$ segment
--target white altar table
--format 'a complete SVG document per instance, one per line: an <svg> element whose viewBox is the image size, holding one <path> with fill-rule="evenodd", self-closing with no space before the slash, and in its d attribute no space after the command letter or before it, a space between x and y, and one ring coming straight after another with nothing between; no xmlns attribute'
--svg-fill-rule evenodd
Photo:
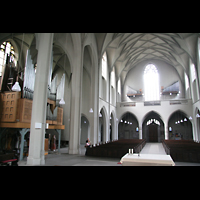
<svg viewBox="0 0 200 200"><path fill-rule="evenodd" d="M123 166L175 166L175 164L172 159L170 155L151 154L140 154L140 156L139 157L137 153L132 154L128 154L128 153L121 158L120 162L121 162Z"/></svg>

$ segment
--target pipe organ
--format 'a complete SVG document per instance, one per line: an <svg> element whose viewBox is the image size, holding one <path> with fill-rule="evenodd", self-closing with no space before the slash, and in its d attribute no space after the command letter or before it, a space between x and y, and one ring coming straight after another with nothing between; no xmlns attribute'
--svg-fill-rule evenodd
<svg viewBox="0 0 200 200"><path fill-rule="evenodd" d="M17 74L16 69L12 65L14 64L9 62L9 58L7 57L6 65L3 73L2 74L0 87L1 91L0 98L0 112L1 110L0 118L0 122L18 122L29 123L31 122L32 102L34 94L35 76L35 72L34 65L31 58L30 50L27 50L27 54L25 67L24 72L24 78L22 81L19 77L19 74ZM56 88L57 78L57 74L51 82L53 59L52 55L50 70L49 74L48 89L48 94L46 114L46 119L47 123L57 125L63 125L63 108L59 106L59 101L64 97L65 75L64 73L58 86ZM12 92L11 89L15 82L12 82L10 86L10 79L15 80L17 75L20 83L21 88L21 92ZM16 73L10 73L14 71ZM52 53L53 55L53 50Z"/></svg>

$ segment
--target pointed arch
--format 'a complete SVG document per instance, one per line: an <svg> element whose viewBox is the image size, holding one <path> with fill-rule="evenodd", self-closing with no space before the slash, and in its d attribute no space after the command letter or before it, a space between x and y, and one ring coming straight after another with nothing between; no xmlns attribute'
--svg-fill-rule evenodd
<svg viewBox="0 0 200 200"><path fill-rule="evenodd" d="M154 111L150 111L143 117L142 130L142 137L144 140L145 138L147 142L161 142L164 138L165 140L165 126L163 120L160 116L161 115Z"/></svg>
<svg viewBox="0 0 200 200"><path fill-rule="evenodd" d="M189 118L185 113L186 112L182 111L180 109L175 111L169 116L168 122L169 134L169 139L175 139L188 140L192 140L193 138L193 129L192 124Z"/></svg>
<svg viewBox="0 0 200 200"><path fill-rule="evenodd" d="M88 118L83 114L81 114L81 131L80 144L85 144L85 141L88 139L86 138L90 138L90 124Z"/></svg>
<svg viewBox="0 0 200 200"><path fill-rule="evenodd" d="M118 138L121 139L139 139L139 133L138 129L139 125L137 117L131 112L125 112L120 118L118 125Z"/></svg>
<svg viewBox="0 0 200 200"><path fill-rule="evenodd" d="M99 137L98 141L101 142L106 142L107 140L107 136L108 138L107 134L108 126L108 118L106 108L103 106L100 111L101 116L100 114L99 119Z"/></svg>

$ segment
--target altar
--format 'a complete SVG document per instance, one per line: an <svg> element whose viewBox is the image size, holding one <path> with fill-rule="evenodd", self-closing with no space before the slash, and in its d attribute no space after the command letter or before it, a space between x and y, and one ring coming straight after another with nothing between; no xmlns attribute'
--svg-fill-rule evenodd
<svg viewBox="0 0 200 200"><path fill-rule="evenodd" d="M175 166L175 164L172 159L170 155L151 154L139 154L138 156L138 153L131 154L127 153L122 157L120 161L123 167L124 166Z"/></svg>

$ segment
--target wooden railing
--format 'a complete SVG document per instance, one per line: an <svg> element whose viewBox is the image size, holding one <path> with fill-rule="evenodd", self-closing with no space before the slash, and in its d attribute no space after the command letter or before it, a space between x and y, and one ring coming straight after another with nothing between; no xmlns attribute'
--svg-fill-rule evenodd
<svg viewBox="0 0 200 200"><path fill-rule="evenodd" d="M167 155L170 155L170 149L166 144L164 139L162 142L164 148Z"/></svg>
<svg viewBox="0 0 200 200"><path fill-rule="evenodd" d="M146 142L146 140L143 140L141 143L134 147L134 153L140 153L144 146L145 146Z"/></svg>

